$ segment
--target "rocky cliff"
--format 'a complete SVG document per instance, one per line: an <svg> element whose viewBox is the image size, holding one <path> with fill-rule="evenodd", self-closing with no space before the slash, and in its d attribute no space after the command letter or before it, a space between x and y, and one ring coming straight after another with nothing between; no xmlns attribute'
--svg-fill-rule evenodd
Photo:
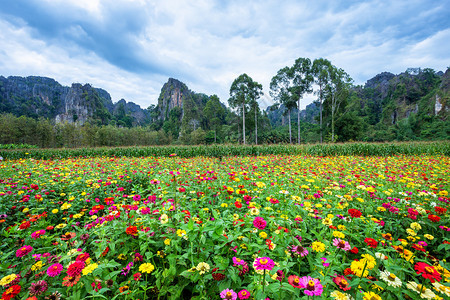
<svg viewBox="0 0 450 300"><path fill-rule="evenodd" d="M11 113L17 116L23 115L35 118L42 117L51 119L58 123L68 122L69 123L76 123L81 125L88 121L104 124L108 124L112 121L116 122L120 122L122 118L129 117L128 123L135 125L142 125L149 121L149 112L141 108L137 105L131 102L127 102L123 99L117 103L113 103L108 92L102 89L92 87L90 84L83 84L75 83L70 87L63 86L53 79L44 77L33 76L25 77L11 76L6 78L0 75L0 113ZM122 105L123 111L121 116L117 117L117 112Z"/></svg>

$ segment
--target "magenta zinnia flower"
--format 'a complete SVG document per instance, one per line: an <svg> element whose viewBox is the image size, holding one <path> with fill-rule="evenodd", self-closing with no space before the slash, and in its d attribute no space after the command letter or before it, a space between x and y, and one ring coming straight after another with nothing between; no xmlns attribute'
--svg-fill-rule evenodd
<svg viewBox="0 0 450 300"><path fill-rule="evenodd" d="M33 247L29 245L24 245L23 247L19 248L16 252L16 257L18 257L19 258L24 256L31 252L33 249Z"/></svg>
<svg viewBox="0 0 450 300"><path fill-rule="evenodd" d="M348 242L340 239L341 238L335 238L333 241L333 245L345 251L348 251L352 249Z"/></svg>
<svg viewBox="0 0 450 300"><path fill-rule="evenodd" d="M63 270L63 266L61 264L57 263L56 263L52 265L47 269L47 275L50 277L55 277L59 275L62 271Z"/></svg>
<svg viewBox="0 0 450 300"><path fill-rule="evenodd" d="M257 258L253 264L256 270L272 270L275 265L274 261L268 257L260 257L262 258Z"/></svg>
<svg viewBox="0 0 450 300"><path fill-rule="evenodd" d="M40 236L45 234L47 232L43 229L41 230L39 230L32 233L31 236L34 239L36 239L40 237Z"/></svg>
<svg viewBox="0 0 450 300"><path fill-rule="evenodd" d="M237 294L231 289L225 289L220 293L220 297L223 299L237 300Z"/></svg>
<svg viewBox="0 0 450 300"><path fill-rule="evenodd" d="M253 225L257 228L262 230L266 227L267 223L265 219L261 217L255 217L254 222L253 220Z"/></svg>
<svg viewBox="0 0 450 300"><path fill-rule="evenodd" d="M319 296L321 295L323 291L323 287L319 280L315 278L313 278L309 276L305 276L301 278L300 279L300 284L305 288L304 293L309 296L315 296L315 295Z"/></svg>
<svg viewBox="0 0 450 300"><path fill-rule="evenodd" d="M247 299L249 298L251 294L250 293L248 290L244 289L245 290L241 290L238 294L238 296L240 300Z"/></svg>

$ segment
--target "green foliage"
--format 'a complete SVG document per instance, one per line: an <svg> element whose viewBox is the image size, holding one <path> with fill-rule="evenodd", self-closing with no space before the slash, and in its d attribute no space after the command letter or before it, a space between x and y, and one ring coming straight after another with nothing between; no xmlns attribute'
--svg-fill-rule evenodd
<svg viewBox="0 0 450 300"><path fill-rule="evenodd" d="M234 145L228 144L192 146L179 146L171 145L167 146L123 147L109 147L87 148L65 149L20 149L0 150L0 156L6 159L35 158L36 159L54 159L74 157L96 157L103 156L132 157L157 157L168 156L175 153L178 157L194 157L198 156L209 157L213 157L257 155L280 155L284 154L301 155L333 156L346 155L371 156L412 155L420 155L424 154L435 155L443 155L450 156L450 143L447 141L439 142L418 142L396 143L353 143L339 144L340 143L329 144L288 145L284 144L262 145ZM196 134L200 139L205 137L204 132L198 131ZM165 141L170 143L170 138Z"/></svg>

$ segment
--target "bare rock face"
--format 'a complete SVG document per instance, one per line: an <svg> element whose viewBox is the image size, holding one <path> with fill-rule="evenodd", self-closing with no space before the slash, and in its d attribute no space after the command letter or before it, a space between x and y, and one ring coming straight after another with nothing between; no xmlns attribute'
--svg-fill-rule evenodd
<svg viewBox="0 0 450 300"><path fill-rule="evenodd" d="M163 85L158 101L159 119L165 121L169 116L169 112L176 107L180 107L183 112L183 97L190 96L191 92L185 84L173 78L169 78L168 82Z"/></svg>
<svg viewBox="0 0 450 300"><path fill-rule="evenodd" d="M53 79L44 77L34 76L25 77L11 76L7 78L0 76L0 113L11 113L17 116L23 115L35 118L42 117L51 119L58 123L62 123L66 122L81 125L89 121L104 124L108 124L114 117L114 113L117 109L118 103L114 104L109 93L102 89L92 87L90 84L83 84L75 83L70 87L63 86ZM131 123L135 125L142 125L149 121L149 112L141 108L140 106L122 99L120 102L124 107L124 117L131 117Z"/></svg>

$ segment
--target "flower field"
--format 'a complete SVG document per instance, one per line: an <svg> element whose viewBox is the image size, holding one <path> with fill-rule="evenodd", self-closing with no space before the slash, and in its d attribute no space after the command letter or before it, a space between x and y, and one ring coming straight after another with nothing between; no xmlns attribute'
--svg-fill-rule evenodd
<svg viewBox="0 0 450 300"><path fill-rule="evenodd" d="M450 238L449 203L450 157L442 155L352 156L283 155L184 158L176 155L161 157L83 157L46 160L23 158L0 161L0 293L3 299L301 299L450 299Z"/></svg>

